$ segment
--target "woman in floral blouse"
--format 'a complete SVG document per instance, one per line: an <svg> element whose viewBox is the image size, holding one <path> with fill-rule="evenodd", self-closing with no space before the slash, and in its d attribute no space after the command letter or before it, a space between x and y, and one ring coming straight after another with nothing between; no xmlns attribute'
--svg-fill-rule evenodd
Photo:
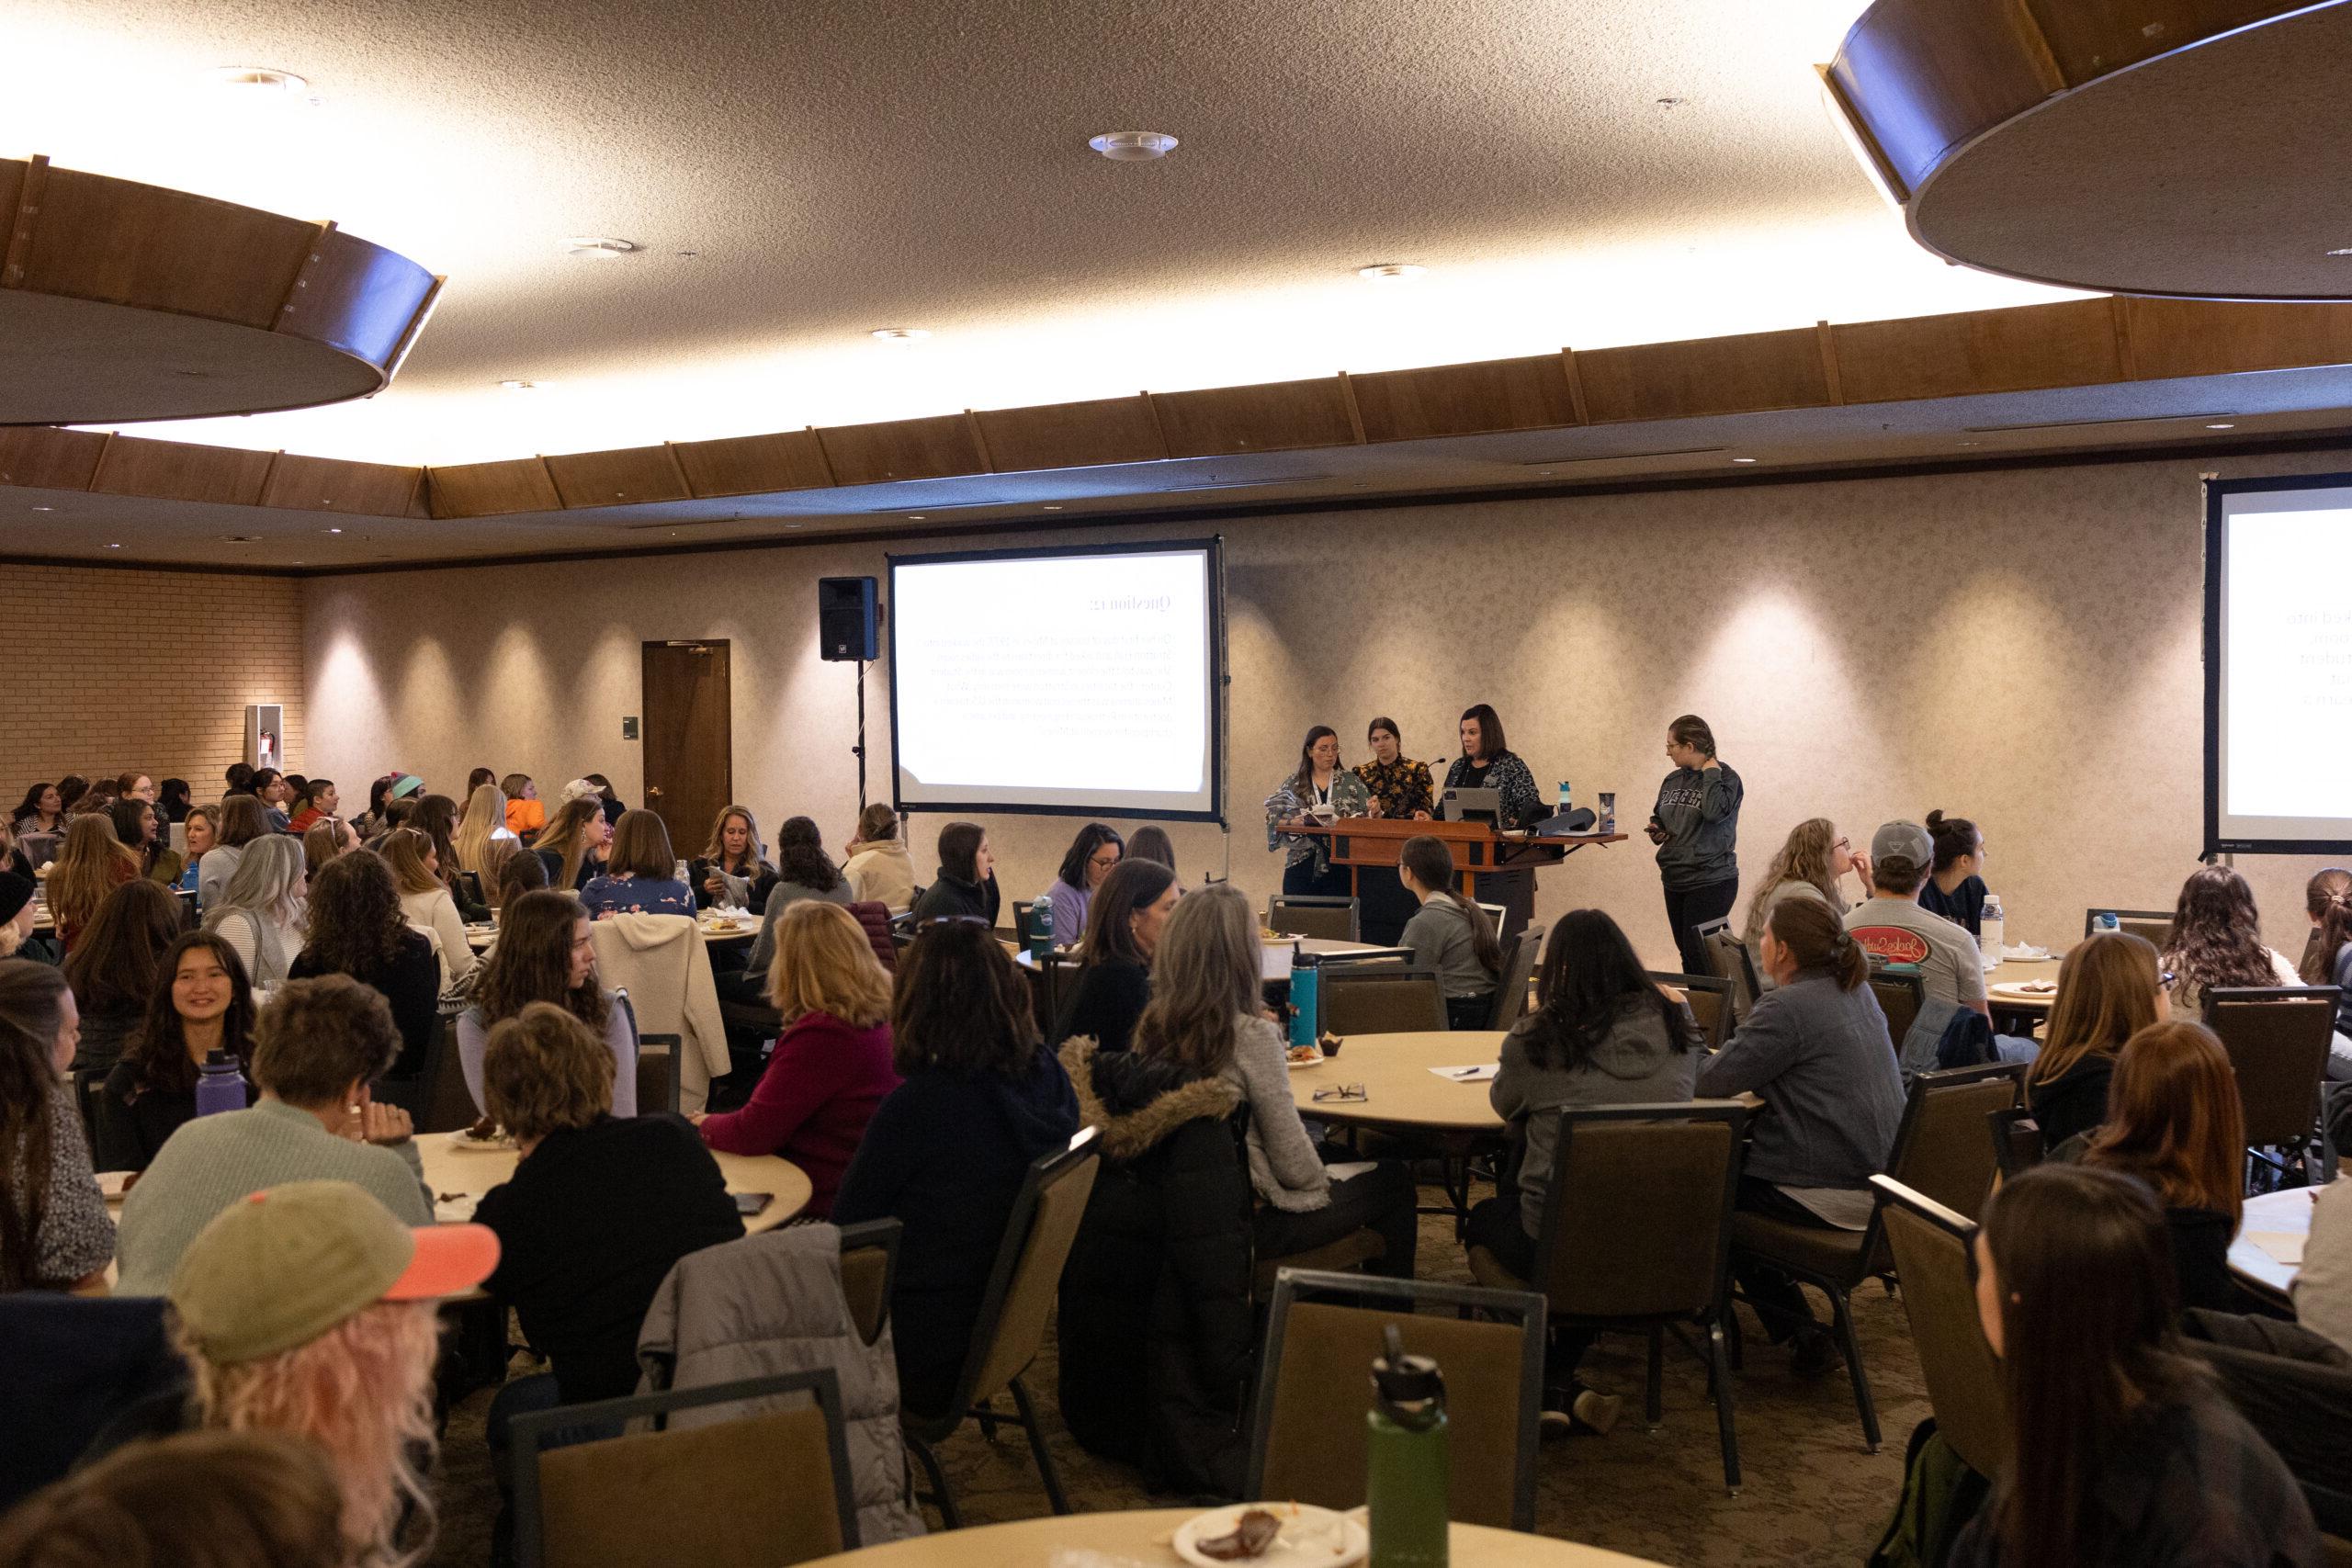
<svg viewBox="0 0 2352 1568"><path fill-rule="evenodd" d="M1353 771L1363 781L1373 799L1369 814L1377 818L1430 820L1434 806L1432 777L1428 764L1401 756L1399 731L1394 720L1384 716L1372 720L1366 736L1374 754L1374 760L1359 765Z"/></svg>
<svg viewBox="0 0 2352 1568"><path fill-rule="evenodd" d="M1283 890L1286 896L1351 897L1350 873L1330 863L1328 840L1287 831L1307 824L1311 814L1329 813L1325 820L1369 816L1371 797L1363 779L1340 766L1336 731L1319 724L1307 731L1295 773L1282 783L1266 802L1269 851L1288 847Z"/></svg>

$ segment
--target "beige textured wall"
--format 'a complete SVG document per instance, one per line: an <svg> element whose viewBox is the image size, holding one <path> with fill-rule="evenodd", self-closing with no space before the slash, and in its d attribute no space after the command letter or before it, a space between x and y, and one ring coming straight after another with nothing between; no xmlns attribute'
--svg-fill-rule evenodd
<svg viewBox="0 0 2352 1568"><path fill-rule="evenodd" d="M12 810L29 784L73 773L108 777L127 769L189 779L198 800L219 796L225 769L243 756L245 705L273 701L285 705L285 754L294 771L307 772L301 585L284 578L8 564L0 574L0 665L13 672L10 715L0 728L0 808Z"/></svg>
<svg viewBox="0 0 2352 1568"><path fill-rule="evenodd" d="M1683 710L1705 715L1747 786L1739 859L1752 879L1795 820L1825 813L1859 839L1883 818L1941 808L1979 820L2014 934L2055 943L2075 941L2087 902L2167 908L2199 844L2201 468L2240 475L2352 468L2352 454L2335 453L2173 460L1479 504L1226 522L1232 669L1231 872L1255 896L1280 883L1257 809L1311 722L1334 724L1355 761L1371 716L1393 715L1413 756L1443 757L1461 707L1491 700L1547 793L1565 773L1583 802L1609 788L1638 825L1662 774L1664 724ZM819 576L884 572L882 545L318 580L305 589L313 769L360 779L401 763L451 789L476 762L559 779L599 768L633 796L639 761L619 722L637 710L639 639L721 637L732 640L736 790L769 827L791 810L816 815L837 845L854 809L852 668L817 660L813 582ZM1537 917L1592 902L1615 912L1653 963L1672 960L1646 843L1586 851L1542 878ZM1029 896L1049 880L1073 821L1005 816L988 820L1008 897ZM2317 862L2246 859L2273 942L2301 952L2301 886ZM1227 849L1213 828L1176 829L1185 874L1222 870ZM869 696L876 795L888 797L887 686L876 669ZM1039 533L1017 542L1196 536L1207 527ZM924 868L936 818L921 818L914 838Z"/></svg>

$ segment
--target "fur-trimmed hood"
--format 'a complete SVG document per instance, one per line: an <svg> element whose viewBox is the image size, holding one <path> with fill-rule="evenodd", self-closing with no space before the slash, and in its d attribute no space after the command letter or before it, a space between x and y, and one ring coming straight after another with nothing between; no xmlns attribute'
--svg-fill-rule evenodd
<svg viewBox="0 0 2352 1568"><path fill-rule="evenodd" d="M1058 1055L1077 1095L1080 1124L1102 1128L1102 1156L1114 1162L1131 1160L1147 1152L1191 1121L1205 1116L1221 1119L1231 1114L1242 1099L1238 1088L1222 1077L1191 1078L1172 1065L1141 1058L1131 1052L1099 1054L1092 1037L1075 1037L1062 1043Z"/></svg>

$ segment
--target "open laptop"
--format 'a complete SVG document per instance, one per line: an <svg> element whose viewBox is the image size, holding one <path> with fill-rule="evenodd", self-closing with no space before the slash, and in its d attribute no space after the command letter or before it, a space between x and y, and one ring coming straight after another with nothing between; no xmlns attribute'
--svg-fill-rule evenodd
<svg viewBox="0 0 2352 1568"><path fill-rule="evenodd" d="M1494 788L1460 787L1444 789L1441 802L1441 818L1447 821L1496 823L1499 821L1500 792Z"/></svg>

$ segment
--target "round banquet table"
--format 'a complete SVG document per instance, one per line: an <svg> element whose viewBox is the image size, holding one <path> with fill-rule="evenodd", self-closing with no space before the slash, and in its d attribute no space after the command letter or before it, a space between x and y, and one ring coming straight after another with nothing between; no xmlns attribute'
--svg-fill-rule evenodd
<svg viewBox="0 0 2352 1568"><path fill-rule="evenodd" d="M1460 1133L1500 1133L1503 1123L1489 1104L1487 1077L1453 1080L1431 1071L1498 1063L1503 1031L1441 1031L1351 1035L1342 1040L1340 1052L1318 1065L1289 1069L1295 1100L1302 1115L1337 1122L1410 1126ZM1314 1090L1360 1083L1367 1092L1363 1100L1314 1100Z"/></svg>
<svg viewBox="0 0 2352 1568"><path fill-rule="evenodd" d="M1988 1004L1996 1020L2005 1015L2015 1015L2036 1023L2047 1016L2054 1000L2054 987L2064 953L2053 949L2050 959L2038 961L2006 960L1985 976ZM2000 988L2027 984L2048 984L2053 987L2050 992L2022 993Z"/></svg>
<svg viewBox="0 0 2352 1568"><path fill-rule="evenodd" d="M697 919L707 946L747 945L756 939L762 922L759 916L738 917L730 923L718 923L706 914ZM484 953L495 943L496 927L494 922L466 926L468 944L478 953Z"/></svg>
<svg viewBox="0 0 2352 1568"><path fill-rule="evenodd" d="M854 1568L1046 1568L1056 1552L1086 1550L1156 1568L1181 1562L1168 1541L1173 1530L1200 1510L1181 1508L1083 1513L956 1529L815 1560L815 1565L832 1564ZM1657 1568L1645 1560L1569 1541L1487 1527L1455 1523L1450 1527L1450 1556L1454 1562L1477 1568Z"/></svg>
<svg viewBox="0 0 2352 1568"><path fill-rule="evenodd" d="M467 1221L480 1197L512 1176L520 1157L517 1150L505 1145L461 1147L452 1142L452 1133L427 1133L415 1138L426 1181L434 1195L436 1217L445 1222ZM744 1218L746 1232L754 1233L774 1229L798 1215L812 1197L812 1183L799 1167L777 1156L748 1156L713 1151L730 1192L764 1192L773 1200L760 1213Z"/></svg>

